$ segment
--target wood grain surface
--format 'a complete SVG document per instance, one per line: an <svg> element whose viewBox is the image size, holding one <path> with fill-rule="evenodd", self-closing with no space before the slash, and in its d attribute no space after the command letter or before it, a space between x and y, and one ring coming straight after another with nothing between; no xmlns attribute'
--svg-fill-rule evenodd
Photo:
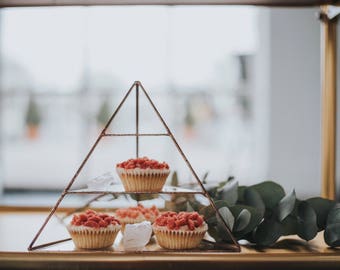
<svg viewBox="0 0 340 270"><path fill-rule="evenodd" d="M28 252L27 247L44 219L47 213L37 212L0 212L0 269L131 269L187 269L191 267L198 269L287 269L340 269L340 250L329 248L324 244L322 232L310 242L306 242L294 237L282 238L274 247L262 249L243 245L241 253L214 251L196 251L175 252L163 251L156 247L156 243L152 242L148 248L149 252L127 253L123 251L118 238L111 250L91 251L76 250L71 240L42 250ZM67 231L58 218L54 218L44 232L39 242L57 240L63 237L68 237Z"/></svg>

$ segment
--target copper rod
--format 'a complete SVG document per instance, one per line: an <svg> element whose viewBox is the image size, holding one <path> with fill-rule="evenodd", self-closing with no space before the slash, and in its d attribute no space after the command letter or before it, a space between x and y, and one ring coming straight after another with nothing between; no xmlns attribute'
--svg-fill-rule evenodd
<svg viewBox="0 0 340 270"><path fill-rule="evenodd" d="M122 133L106 133L102 136L169 136L169 134L165 133L139 133L138 135L135 133L124 133L126 134Z"/></svg>
<svg viewBox="0 0 340 270"><path fill-rule="evenodd" d="M59 240L51 242L46 243L41 245L37 245L37 246L31 248L30 250L34 250L39 249L53 245L68 241L69 241L73 238L67 238L65 239Z"/></svg>
<svg viewBox="0 0 340 270"><path fill-rule="evenodd" d="M61 195L56 203L50 212L43 224L40 228L37 233L34 237L28 248L28 250L33 250L34 248L33 246L37 239L38 238L45 227L50 219L53 215L61 202L63 199L65 195L65 190Z"/></svg>
<svg viewBox="0 0 340 270"><path fill-rule="evenodd" d="M113 114L110 118L108 122L104 128L102 132L102 134L106 134L105 133L108 127L119 111L126 100L127 98L130 94L132 90L135 86L137 82L134 82L133 84L128 91L118 106Z"/></svg>
<svg viewBox="0 0 340 270"><path fill-rule="evenodd" d="M136 86L136 158L140 157L139 156L139 84L137 81Z"/></svg>
<svg viewBox="0 0 340 270"><path fill-rule="evenodd" d="M205 195L205 193L201 191L163 191L155 192L157 191L151 192L152 191L142 192L123 191L112 192L114 191L99 191L101 190L95 191L76 191L69 190L71 191L67 191L67 194L101 194L105 195L112 194L194 194L192 195L197 194Z"/></svg>
<svg viewBox="0 0 340 270"><path fill-rule="evenodd" d="M240 246L236 240L234 238L226 222L221 215L217 208L215 204L206 190L202 182L199 178L188 159L187 158L176 140L171 131L159 112L148 94L143 86L139 81L138 83L141 87L141 88L148 100L157 115L165 128L169 134L170 137L174 143L177 149L181 155L188 167L203 191L205 197L207 198L214 209L218 217L224 226L228 233L233 243L237 246L237 250L240 251Z"/></svg>

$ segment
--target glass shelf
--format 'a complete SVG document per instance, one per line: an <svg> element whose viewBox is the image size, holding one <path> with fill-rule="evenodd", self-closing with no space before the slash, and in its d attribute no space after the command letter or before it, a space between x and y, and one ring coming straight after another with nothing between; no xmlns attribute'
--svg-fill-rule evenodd
<svg viewBox="0 0 340 270"><path fill-rule="evenodd" d="M153 191L141 192L133 192L125 191L123 185L120 185L116 184L118 185L113 185L105 189L100 190L92 189L87 188L83 189L70 190L65 193L68 194L200 194L204 195L204 191L194 190L188 189L170 186L164 186L162 190L163 191L157 191L151 192Z"/></svg>

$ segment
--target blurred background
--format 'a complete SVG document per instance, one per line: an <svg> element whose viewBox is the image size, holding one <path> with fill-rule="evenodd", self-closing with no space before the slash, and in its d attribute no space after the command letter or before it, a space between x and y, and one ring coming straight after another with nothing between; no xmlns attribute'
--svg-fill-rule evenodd
<svg viewBox="0 0 340 270"><path fill-rule="evenodd" d="M289 191L295 188L299 197L319 196L321 183L320 78L320 24L316 17L317 8L303 8L299 9L207 6L187 7L49 7L0 9L0 193L0 203L4 205L52 205L59 193L69 181L115 108L135 80L142 82L199 175L209 172L207 183L225 180L231 174L243 186L270 179L279 182ZM133 156L134 141L114 139L100 148L101 152L84 170L80 181L87 181L108 171L113 171L116 163ZM141 142L141 154L168 162L184 183L193 180L170 140L161 142L148 138ZM132 97L113 124L112 130L119 132L134 132L134 105ZM141 106L141 131L156 132L163 128L146 103Z"/></svg>

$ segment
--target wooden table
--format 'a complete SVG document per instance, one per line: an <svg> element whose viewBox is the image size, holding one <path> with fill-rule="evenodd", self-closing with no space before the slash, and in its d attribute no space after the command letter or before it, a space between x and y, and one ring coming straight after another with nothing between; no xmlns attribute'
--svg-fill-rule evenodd
<svg viewBox="0 0 340 270"><path fill-rule="evenodd" d="M340 269L340 250L329 248L324 244L322 232L313 240L308 243L294 238L286 238L281 240L272 249L257 249L247 246L242 247L242 253L227 253L215 252L211 253L191 252L181 252L133 253L114 253L110 251L75 251L72 242L68 242L43 250L28 252L27 247L48 213L40 212L16 212L0 211L0 269L108 269L188 269L192 268L199 269L209 269L213 270L220 269ZM45 234L52 233L52 235L67 234L65 228L59 226L55 227L51 224L51 231L47 230Z"/></svg>

